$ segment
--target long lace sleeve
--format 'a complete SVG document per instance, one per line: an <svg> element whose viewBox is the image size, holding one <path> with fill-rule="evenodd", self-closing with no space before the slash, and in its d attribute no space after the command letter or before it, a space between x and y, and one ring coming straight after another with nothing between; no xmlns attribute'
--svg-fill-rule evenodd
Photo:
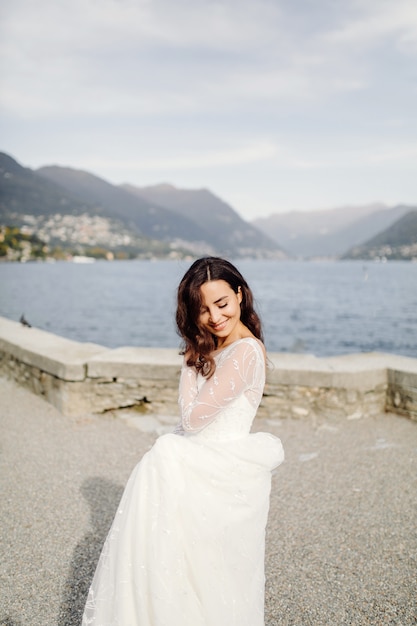
<svg viewBox="0 0 417 626"><path fill-rule="evenodd" d="M174 434L180 435L184 435L185 432L183 416L188 407L192 406L198 394L197 375L195 368L187 366L184 358L181 370L179 389L179 403L181 414L181 421L175 426Z"/></svg>
<svg viewBox="0 0 417 626"><path fill-rule="evenodd" d="M238 341L223 350L216 359L216 369L214 375L209 379L204 379L201 385L195 369L183 365L180 378L179 399L182 427L185 432L198 432L214 420L220 411L241 395L245 394L247 398L254 406L258 406L261 399L265 380L265 360L261 346L255 339L247 338Z"/></svg>

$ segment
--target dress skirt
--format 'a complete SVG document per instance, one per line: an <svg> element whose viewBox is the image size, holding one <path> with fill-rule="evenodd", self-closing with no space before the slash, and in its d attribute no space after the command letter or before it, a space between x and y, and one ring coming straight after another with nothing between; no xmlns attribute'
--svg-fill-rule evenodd
<svg viewBox="0 0 417 626"><path fill-rule="evenodd" d="M88 596L81 626L264 626L264 567L265 531L268 514L272 470L282 462L284 453L279 438L267 433L256 433L223 440L211 440L205 437L168 434L161 436L132 472L102 552Z"/></svg>

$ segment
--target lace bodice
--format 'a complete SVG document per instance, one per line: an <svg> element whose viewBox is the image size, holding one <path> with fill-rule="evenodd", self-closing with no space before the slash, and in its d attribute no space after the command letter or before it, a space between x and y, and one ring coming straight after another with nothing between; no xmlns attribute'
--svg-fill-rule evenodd
<svg viewBox="0 0 417 626"><path fill-rule="evenodd" d="M195 434L204 438L234 438L248 433L260 402L265 382L265 359L261 343L253 338L243 338L229 345L215 355L216 369L212 377L208 379L197 373L195 368L189 367L184 362L181 372L179 391L179 403L181 414L181 425L175 430L179 434Z"/></svg>

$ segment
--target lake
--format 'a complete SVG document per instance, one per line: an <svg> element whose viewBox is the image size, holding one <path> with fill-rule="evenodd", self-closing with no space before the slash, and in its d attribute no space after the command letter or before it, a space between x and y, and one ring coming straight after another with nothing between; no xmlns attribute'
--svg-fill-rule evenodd
<svg viewBox="0 0 417 626"><path fill-rule="evenodd" d="M417 357L417 263L396 262L370 263L355 261L326 261L320 262L239 260L235 263L251 286L264 327L267 349L274 352L303 352L323 356L360 352L379 351ZM17 321L23 313L33 326L77 341L97 343L108 347L131 346L178 347L180 343L174 325L176 286L190 263L182 261L151 261L137 260L80 264L63 262L49 263L0 263L0 315Z"/></svg>

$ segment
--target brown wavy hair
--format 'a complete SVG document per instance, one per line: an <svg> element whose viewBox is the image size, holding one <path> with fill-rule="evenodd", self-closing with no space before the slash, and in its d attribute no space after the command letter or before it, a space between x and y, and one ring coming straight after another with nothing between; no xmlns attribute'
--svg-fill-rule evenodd
<svg viewBox="0 0 417 626"><path fill-rule="evenodd" d="M246 281L236 267L228 261L218 257L208 256L196 260L186 272L179 285L177 295L177 306L176 317L177 331L184 341L183 354L187 354L187 366L193 366L205 376L211 377L215 370L215 363L211 353L217 348L217 338L200 324L200 313L202 305L201 286L210 281L222 280L228 283L236 295L240 287L242 293L241 310L241 321L253 334L257 338L263 341L263 336L260 318L254 309L253 295Z"/></svg>

